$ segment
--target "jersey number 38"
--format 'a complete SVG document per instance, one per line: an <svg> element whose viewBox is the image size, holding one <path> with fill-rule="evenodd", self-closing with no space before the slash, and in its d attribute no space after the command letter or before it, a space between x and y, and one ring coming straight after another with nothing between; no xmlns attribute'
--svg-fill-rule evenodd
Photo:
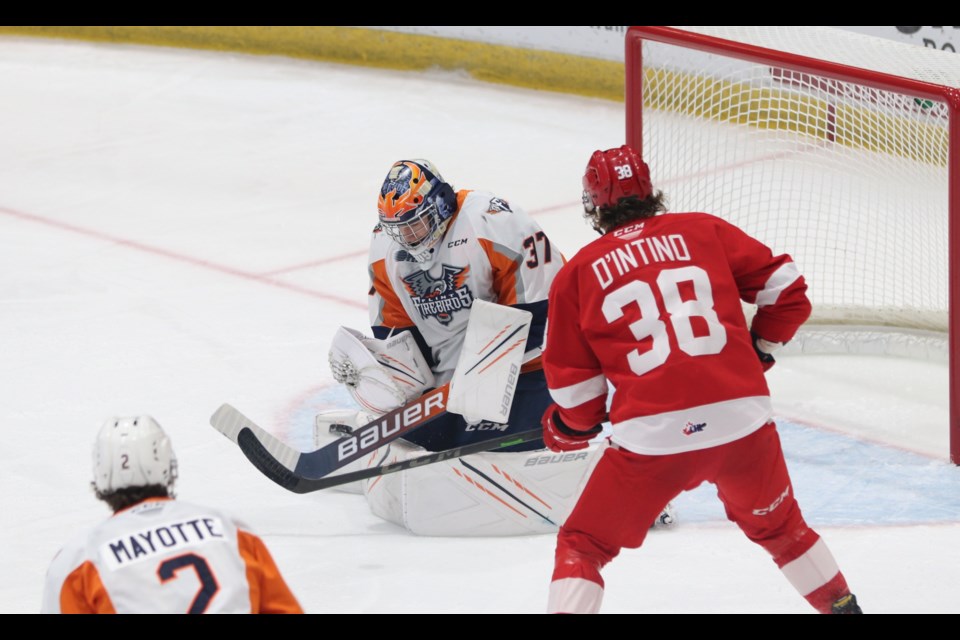
<svg viewBox="0 0 960 640"><path fill-rule="evenodd" d="M662 270L657 277L656 286L662 298L669 324L660 319L661 313L651 284L640 280L631 281L606 295L602 305L602 312L607 322L612 323L622 318L626 307L635 303L640 309L640 319L631 323L629 327L635 340L650 345L643 353L639 348L633 349L626 355L630 368L636 375L641 376L666 362L671 352L668 327L673 331L679 348L690 356L711 355L719 353L727 343L727 334L716 313L711 285L706 271L696 265Z"/></svg>

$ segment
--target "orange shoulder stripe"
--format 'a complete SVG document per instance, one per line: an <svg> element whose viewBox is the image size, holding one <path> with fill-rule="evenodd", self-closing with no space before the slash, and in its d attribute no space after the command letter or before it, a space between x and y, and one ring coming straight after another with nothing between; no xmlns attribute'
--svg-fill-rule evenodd
<svg viewBox="0 0 960 640"><path fill-rule="evenodd" d="M479 243L491 264L493 280L493 288L498 297L497 303L505 305L512 305L517 304L516 277L517 263L496 250L492 241L482 238L478 238Z"/></svg>
<svg viewBox="0 0 960 640"><path fill-rule="evenodd" d="M379 260L370 265L373 278L373 287L383 300L384 304L381 313L383 326L392 327L406 327L413 326L414 322L410 319L392 286L386 271L385 260Z"/></svg>
<svg viewBox="0 0 960 640"><path fill-rule="evenodd" d="M115 608L100 578L98 571L91 561L86 561L69 574L63 583L60 594L60 609L62 614L116 614Z"/></svg>
<svg viewBox="0 0 960 640"><path fill-rule="evenodd" d="M246 567L246 574L249 587L251 603L251 613L300 614L303 610L285 582L265 545L259 537L251 533L238 530L238 548Z"/></svg>

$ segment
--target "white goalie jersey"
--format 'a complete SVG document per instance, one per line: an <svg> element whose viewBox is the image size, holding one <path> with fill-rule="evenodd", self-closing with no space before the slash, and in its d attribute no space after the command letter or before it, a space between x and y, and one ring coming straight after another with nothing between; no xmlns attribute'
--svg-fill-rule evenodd
<svg viewBox="0 0 960 640"><path fill-rule="evenodd" d="M444 236L426 262L417 262L377 226L371 241L369 271L371 283L369 298L370 324L375 327L401 328L416 326L430 348L437 385L449 381L458 360L471 306L475 299L511 306L547 302L550 284L565 259L528 214L489 192L463 190L457 193L458 211L452 219Z"/></svg>

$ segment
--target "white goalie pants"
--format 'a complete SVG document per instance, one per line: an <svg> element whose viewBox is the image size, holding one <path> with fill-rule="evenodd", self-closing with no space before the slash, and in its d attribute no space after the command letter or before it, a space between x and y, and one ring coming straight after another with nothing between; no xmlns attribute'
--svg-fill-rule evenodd
<svg viewBox="0 0 960 640"><path fill-rule="evenodd" d="M512 536L555 533L571 511L602 451L607 446L605 438L584 450L558 454L547 450L513 453L480 453L373 478L346 486L344 490L363 493L373 513L418 535L429 536ZM378 464L388 464L428 453L422 449L401 441L395 441L366 460L358 461L357 468Z"/></svg>

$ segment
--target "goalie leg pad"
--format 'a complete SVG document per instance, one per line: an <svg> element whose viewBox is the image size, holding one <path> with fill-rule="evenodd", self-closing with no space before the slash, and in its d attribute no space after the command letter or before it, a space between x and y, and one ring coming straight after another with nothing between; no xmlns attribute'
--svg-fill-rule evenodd
<svg viewBox="0 0 960 640"><path fill-rule="evenodd" d="M340 327L334 336L328 355L328 360L334 379L346 385L352 397L365 410L378 416L386 413L421 395L424 391L434 386L435 379L412 334L408 331L401 332L385 340L374 339L348 327Z"/></svg>
<svg viewBox="0 0 960 640"><path fill-rule="evenodd" d="M362 481L362 489L372 513L377 516L387 521L409 529L406 517L406 498L407 484L405 480L410 473L422 472L433 467L429 466L422 469L408 471L375 477L368 480ZM386 446L385 455L381 464L390 464L422 455L427 452L420 447L401 440L397 440Z"/></svg>
<svg viewBox="0 0 960 640"><path fill-rule="evenodd" d="M602 440L586 450L560 455L549 452L481 453L369 480L364 492L373 513L418 535L451 537L508 536L555 533L572 509L606 443ZM423 449L407 446L403 455L414 457L423 454Z"/></svg>

